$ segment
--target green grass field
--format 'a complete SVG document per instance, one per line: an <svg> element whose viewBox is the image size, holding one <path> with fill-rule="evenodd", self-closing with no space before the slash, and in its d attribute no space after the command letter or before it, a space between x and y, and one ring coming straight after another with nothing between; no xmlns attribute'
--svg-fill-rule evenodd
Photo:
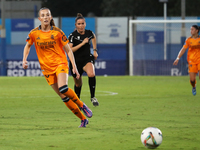
<svg viewBox="0 0 200 150"><path fill-rule="evenodd" d="M163 150L200 150L200 87L197 83L197 95L193 96L191 92L191 87L189 83L189 77L185 76L181 77L151 76L136 76L132 77L126 76L111 76L105 77L101 76L97 76L97 83L96 96L100 102L100 106L94 108L90 101L88 82L87 77L83 77L84 83L83 83L81 99L93 110L93 117L89 119L89 125L85 128L77 128L80 124L80 120L64 105L62 101L48 85L44 77L0 77L0 150L143 150L147 149L142 144L140 140L140 136L143 129L150 126L158 127L163 132L163 143L156 149ZM73 79L69 76L69 87L73 87Z"/></svg>

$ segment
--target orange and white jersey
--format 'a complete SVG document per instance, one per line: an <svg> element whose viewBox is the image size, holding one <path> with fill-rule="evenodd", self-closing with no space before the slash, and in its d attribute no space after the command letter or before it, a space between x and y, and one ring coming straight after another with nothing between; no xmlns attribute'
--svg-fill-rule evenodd
<svg viewBox="0 0 200 150"><path fill-rule="evenodd" d="M199 37L195 39L191 37L187 38L184 45L183 46L184 48L188 48L187 60L189 64L199 64L200 62L200 37Z"/></svg>
<svg viewBox="0 0 200 150"><path fill-rule="evenodd" d="M26 41L30 44L32 45L34 43L39 62L40 62L41 69L43 72L43 74L54 74L58 66L62 64L66 64L67 67L68 65L68 63L65 52L63 49L63 46L67 44L69 42L66 36L62 30L54 26L52 26L50 31L46 32L44 32L41 30L41 26L40 26L36 28L32 30L31 30L28 36Z"/></svg>

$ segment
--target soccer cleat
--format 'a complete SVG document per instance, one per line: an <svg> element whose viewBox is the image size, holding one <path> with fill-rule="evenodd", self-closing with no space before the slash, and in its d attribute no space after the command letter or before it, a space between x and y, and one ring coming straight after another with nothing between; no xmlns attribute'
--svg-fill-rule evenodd
<svg viewBox="0 0 200 150"><path fill-rule="evenodd" d="M97 98L93 97L92 99L91 97L91 102L94 104L92 105L96 107L97 106L99 106L99 101L98 103Z"/></svg>
<svg viewBox="0 0 200 150"><path fill-rule="evenodd" d="M85 126L89 123L88 119L83 119L85 120L81 120L81 126L80 124L79 128L82 127L87 127Z"/></svg>
<svg viewBox="0 0 200 150"><path fill-rule="evenodd" d="M84 114L89 118L91 118L93 114L91 110L89 109L85 103L83 103L83 106L79 109L83 110Z"/></svg>
<svg viewBox="0 0 200 150"><path fill-rule="evenodd" d="M196 87L193 87L192 89L192 93L195 97L196 93Z"/></svg>

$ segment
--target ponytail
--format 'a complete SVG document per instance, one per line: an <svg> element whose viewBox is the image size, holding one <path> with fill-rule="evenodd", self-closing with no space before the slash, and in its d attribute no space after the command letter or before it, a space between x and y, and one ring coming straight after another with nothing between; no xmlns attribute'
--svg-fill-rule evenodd
<svg viewBox="0 0 200 150"><path fill-rule="evenodd" d="M54 20L52 19L51 18L50 25L51 26L55 26Z"/></svg>
<svg viewBox="0 0 200 150"><path fill-rule="evenodd" d="M85 19L81 13L77 13L77 18L76 16L75 22L77 22L77 20L82 19L84 19L85 21Z"/></svg>

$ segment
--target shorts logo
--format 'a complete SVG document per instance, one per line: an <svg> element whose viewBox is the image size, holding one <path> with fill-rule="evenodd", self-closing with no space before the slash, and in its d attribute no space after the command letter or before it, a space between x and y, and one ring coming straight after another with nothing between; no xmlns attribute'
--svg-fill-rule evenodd
<svg viewBox="0 0 200 150"><path fill-rule="evenodd" d="M188 68L190 71L192 68L192 64L190 64Z"/></svg>
<svg viewBox="0 0 200 150"><path fill-rule="evenodd" d="M45 75L46 78L49 78L49 75Z"/></svg>
<svg viewBox="0 0 200 150"><path fill-rule="evenodd" d="M61 71L65 71L63 68Z"/></svg>

